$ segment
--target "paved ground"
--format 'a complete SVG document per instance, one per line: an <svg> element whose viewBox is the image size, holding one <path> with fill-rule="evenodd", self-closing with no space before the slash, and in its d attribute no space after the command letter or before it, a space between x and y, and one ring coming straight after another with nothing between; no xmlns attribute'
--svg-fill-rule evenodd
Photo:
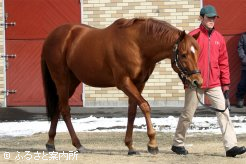
<svg viewBox="0 0 246 164"><path fill-rule="evenodd" d="M24 164L34 164L38 163L43 164L52 164L56 163L67 164L140 164L245 164L246 154L241 155L234 158L225 157L225 153L221 139L221 134L216 135L216 134L192 133L187 136L186 147L189 152L188 156L177 155L170 150L174 133L157 132L156 138L157 138L160 154L154 155L147 153L147 146L148 138L145 132L134 132L133 136L135 148L140 152L140 155L127 156L127 148L124 143L125 132L109 132L105 133L97 132L87 132L77 133L78 136L81 142L86 149L85 153L77 154L70 153L76 149L72 146L69 134L67 133L58 133L56 137L56 149L59 154L55 154L55 152L46 153L45 144L48 138L48 133L38 133L31 136L19 137L6 137L0 138L0 163L3 164L9 163ZM240 146L246 145L246 138L245 133L241 135L237 135ZM56 158L51 159L51 155ZM69 155L69 158L65 158Z"/></svg>
<svg viewBox="0 0 246 164"><path fill-rule="evenodd" d="M10 107L6 108L0 108L0 121L5 121L26 120L41 120L39 119L45 120L47 119L46 114L46 109L43 107ZM114 117L127 117L127 109L126 107L106 108L93 108L83 107L85 108L79 107L72 107L72 117L75 118L82 118L87 117L91 115L98 117L109 117L107 118ZM155 118L162 117L170 115L175 116L179 116L180 113L182 109L181 107L154 107L156 108L152 108L152 118ZM199 108L196 112L195 116L215 116L215 112L209 110L204 108ZM246 111L246 107L242 108L237 108L233 105L231 111L231 116L238 115L245 115ZM138 108L138 112L137 116L143 116L140 110Z"/></svg>
<svg viewBox="0 0 246 164"><path fill-rule="evenodd" d="M87 151L85 153L76 155L76 160L68 160L65 158L58 159L60 163L72 164L77 163L99 164L103 163L108 164L129 164L133 163L135 164L150 163L173 164L180 163L185 164L189 163L194 164L201 164L214 163L218 164L225 163L245 164L245 160L246 154L232 158L225 157L225 153L221 139L221 134L215 134L193 133L187 134L186 147L189 151L189 155L185 156L176 155L170 150L174 133L158 132L156 136L158 141L160 153L157 155L150 155L146 150L146 146L148 139L146 132L134 132L134 146L140 151L140 155L132 156L127 156L127 148L125 147L123 142L125 134L124 132L110 132L104 133L88 132L76 133L80 139L82 144L86 147ZM43 159L50 158L44 146L47 141L48 135L47 133L38 133L31 136L19 137L4 137L0 138L0 163L35 163L36 162L37 153L40 153L40 160L38 157L38 163L56 163L52 161L44 161ZM19 107L17 108L0 108L0 121L29 120L46 119L45 108L43 107ZM127 117L127 108L79 108L77 107L72 109L72 118L79 118L86 117L93 115L98 117L102 116L107 117ZM56 148L59 153L71 151L75 150L71 143L70 135L66 132L57 134L56 141ZM178 116L182 108L152 108L152 117L164 117L169 115ZM212 112L206 109L198 109L195 116L215 116L214 112ZM246 111L246 108L238 108L232 107L231 115L245 115ZM239 147L240 146L246 145L246 138L245 134L239 134L237 135ZM138 116L142 115L139 109L138 111ZM31 154L31 159L27 159ZM16 158L18 157L23 157L22 159ZM29 152L27 156L26 150Z"/></svg>

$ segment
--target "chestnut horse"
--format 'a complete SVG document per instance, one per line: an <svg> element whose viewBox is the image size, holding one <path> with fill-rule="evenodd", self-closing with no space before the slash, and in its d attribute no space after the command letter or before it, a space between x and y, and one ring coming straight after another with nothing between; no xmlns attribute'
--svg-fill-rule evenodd
<svg viewBox="0 0 246 164"><path fill-rule="evenodd" d="M158 154L158 148L156 138L156 133L152 125L151 118L151 108L147 101L142 97L141 93L143 90L146 82L149 78L154 69L157 62L167 58L171 59L173 69L183 78L185 78L193 84L199 87L203 83L198 69L197 62L199 47L195 39L199 34L193 37L178 29L166 22L150 18L122 19L117 20L109 26L103 29L94 28L84 24L76 25L69 24L58 27L49 35L44 43L41 58L42 72L48 117L51 122L49 133L49 139L46 145L47 151L55 151L54 141L58 119L61 114L70 134L73 146L75 146L79 152L87 151L81 144L76 134L71 121L69 102L69 98L73 95L77 86L82 82L90 86L97 87L116 87L124 92L129 97L128 116L128 120L125 138L125 144L128 148L128 154L134 154L138 153L133 147L133 141L132 137L134 120L135 120L137 105L145 116L147 127L147 134L149 138L148 147L148 151L153 154Z"/></svg>

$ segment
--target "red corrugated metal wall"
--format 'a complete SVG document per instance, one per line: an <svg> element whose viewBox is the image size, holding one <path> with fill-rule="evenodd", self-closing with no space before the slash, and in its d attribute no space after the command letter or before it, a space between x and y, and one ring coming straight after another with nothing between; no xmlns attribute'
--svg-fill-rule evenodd
<svg viewBox="0 0 246 164"><path fill-rule="evenodd" d="M231 103L234 104L236 103L236 99L235 94L238 82L239 82L240 78L240 70L241 62L240 62L237 50L237 46L239 39L241 33L245 31L246 31L246 20L245 22L246 14L246 5L245 0L236 0L238 1L232 0L203 0L203 4L206 5L210 4L216 7L218 14L221 18L217 19L215 28L220 32L222 33L225 38L227 46L229 58L230 69L231 77L230 98Z"/></svg>
<svg viewBox="0 0 246 164"><path fill-rule="evenodd" d="M54 28L65 23L81 23L81 15L80 0L5 0L5 11L8 16L6 22L16 22L16 26L6 28L6 50L7 54L16 54L16 59L8 59L7 80L7 89L16 89L16 94L9 94L7 98L7 106L44 106L44 100L42 82L40 64L40 57L43 41ZM82 105L81 97L82 89L81 85L79 86L75 94L70 101L70 105Z"/></svg>

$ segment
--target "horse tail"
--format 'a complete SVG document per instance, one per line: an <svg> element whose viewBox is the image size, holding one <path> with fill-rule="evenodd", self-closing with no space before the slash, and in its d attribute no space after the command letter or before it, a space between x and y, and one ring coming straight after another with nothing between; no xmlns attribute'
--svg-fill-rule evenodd
<svg viewBox="0 0 246 164"><path fill-rule="evenodd" d="M41 63L42 74L43 82L44 92L46 104L46 111L48 119L48 120L52 120L50 119L57 114L58 110L58 97L56 87L54 82L51 77L51 75L47 66L45 59L42 58Z"/></svg>

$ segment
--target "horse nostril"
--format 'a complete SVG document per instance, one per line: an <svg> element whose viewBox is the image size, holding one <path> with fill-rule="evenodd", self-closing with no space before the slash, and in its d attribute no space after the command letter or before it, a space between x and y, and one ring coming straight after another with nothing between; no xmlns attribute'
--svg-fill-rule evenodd
<svg viewBox="0 0 246 164"><path fill-rule="evenodd" d="M199 87L200 86L197 80L193 80L192 85L196 87Z"/></svg>

